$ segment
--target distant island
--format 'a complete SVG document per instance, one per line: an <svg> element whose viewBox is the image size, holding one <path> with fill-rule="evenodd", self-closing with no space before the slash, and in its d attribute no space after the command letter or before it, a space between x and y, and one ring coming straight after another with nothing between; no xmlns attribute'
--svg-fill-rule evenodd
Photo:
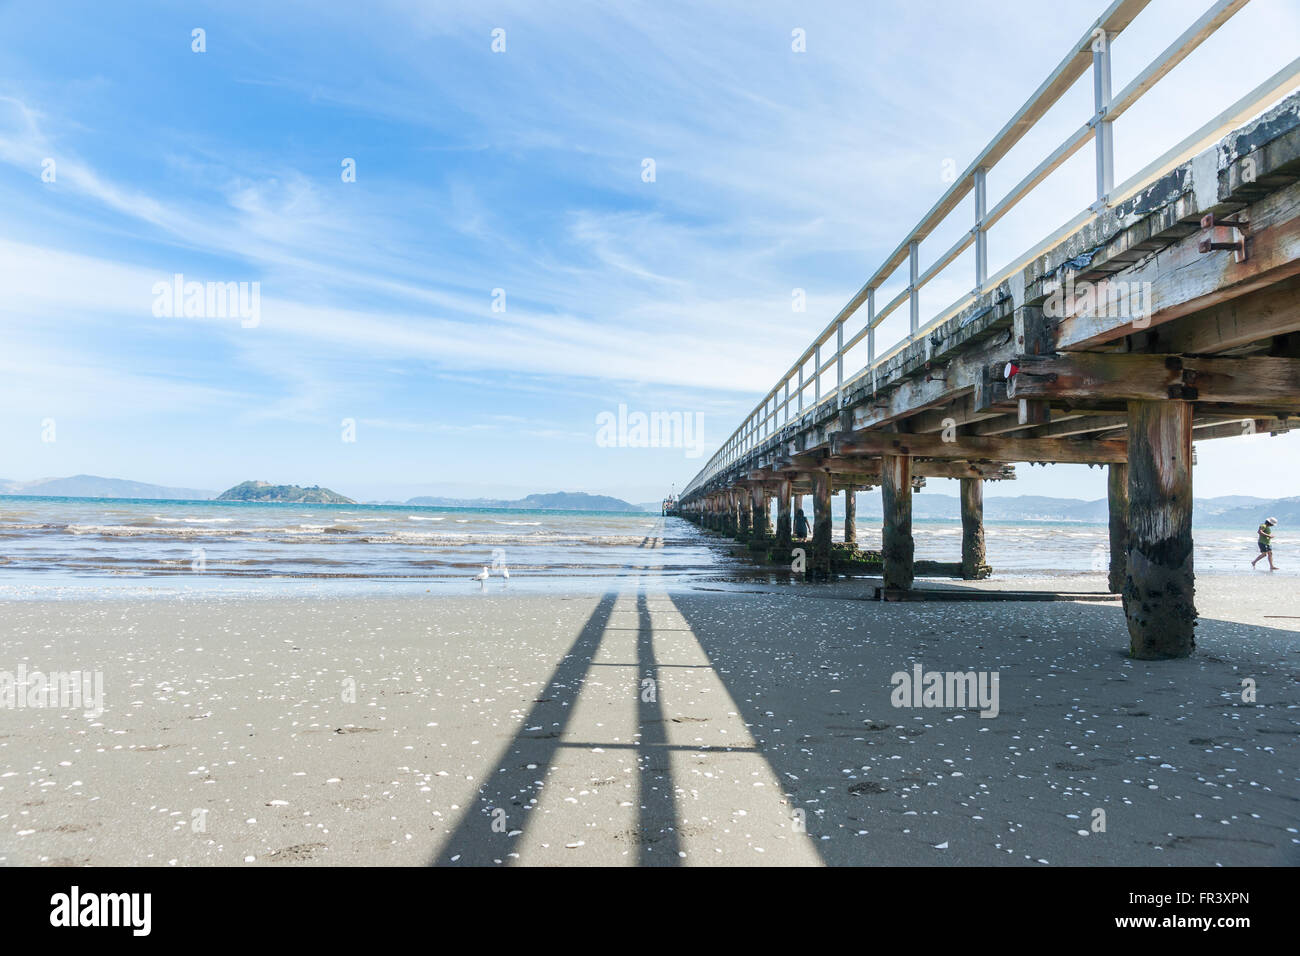
<svg viewBox="0 0 1300 956"><path fill-rule="evenodd" d="M558 492L545 494L533 494L521 499L510 500L481 498L477 499L464 499L424 496L409 499L406 504L414 506L509 509L514 510L559 510L621 512L643 512L643 508L620 499L602 495L594 495L578 492Z"/></svg>
<svg viewBox="0 0 1300 956"><path fill-rule="evenodd" d="M304 487L295 485L275 485L262 481L245 481L229 489L217 496L216 501L244 501L321 504L356 504L356 502L331 490L317 486Z"/></svg>

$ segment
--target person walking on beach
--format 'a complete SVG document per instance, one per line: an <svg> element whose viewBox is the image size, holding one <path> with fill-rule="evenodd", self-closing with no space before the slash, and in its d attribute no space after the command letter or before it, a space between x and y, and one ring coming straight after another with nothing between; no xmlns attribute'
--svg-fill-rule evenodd
<svg viewBox="0 0 1300 956"><path fill-rule="evenodd" d="M809 530L809 525L803 509L798 509L795 516L793 529L795 538L802 540L808 536Z"/></svg>
<svg viewBox="0 0 1300 956"><path fill-rule="evenodd" d="M1258 528L1258 545L1260 553L1252 562L1252 568L1267 555L1270 571L1278 570L1273 560L1272 545L1272 528L1277 525L1277 518L1269 517Z"/></svg>

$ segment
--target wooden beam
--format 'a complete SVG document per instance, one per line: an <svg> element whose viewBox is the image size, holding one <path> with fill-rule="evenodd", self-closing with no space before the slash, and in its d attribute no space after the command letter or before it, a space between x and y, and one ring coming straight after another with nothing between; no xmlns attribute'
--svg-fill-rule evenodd
<svg viewBox="0 0 1300 956"><path fill-rule="evenodd" d="M1003 411L991 409L980 411L975 408L975 391L956 398L944 406L931 408L907 419L910 433L919 433L940 431L953 425L959 427L969 425L1002 415Z"/></svg>
<svg viewBox="0 0 1300 956"><path fill-rule="evenodd" d="M1285 433L1300 422L1290 422L1284 419L1243 417L1242 419L1204 426L1195 426L1192 438L1196 441L1237 437L1253 434L1267 434L1276 435Z"/></svg>
<svg viewBox="0 0 1300 956"><path fill-rule="evenodd" d="M833 451L836 456L906 454L916 457L1014 462L1025 461L1068 463L1102 463L1127 461L1126 443L1122 440L1091 440L1048 438L998 438L956 435L952 441L944 441L941 436L870 432L833 440Z"/></svg>
<svg viewBox="0 0 1300 956"><path fill-rule="evenodd" d="M1300 330L1300 276L1294 276L1276 284L1154 328L1140 338L1147 346L1140 351L1201 354L1224 351L1266 341L1276 336Z"/></svg>
<svg viewBox="0 0 1300 956"><path fill-rule="evenodd" d="M957 461L912 460L912 475L924 478L942 478L963 479L972 478L984 480L1014 480L1016 476L1014 465L1005 463Z"/></svg>
<svg viewBox="0 0 1300 956"><path fill-rule="evenodd" d="M959 351L941 367L924 374L915 374L891 385L888 390L875 393L852 407L852 428L856 430L893 423L937 406L946 405L968 394L1006 401L1005 391L989 385L988 368L995 364L999 369L1020 349L1008 340L994 345L984 343ZM974 411L985 411L987 406L978 406Z"/></svg>
<svg viewBox="0 0 1300 956"><path fill-rule="evenodd" d="M1068 415L1059 420L1054 420L1051 424L1034 429L1026 437L1067 437L1101 431L1106 431L1127 428L1127 415Z"/></svg>
<svg viewBox="0 0 1300 956"><path fill-rule="evenodd" d="M1077 432L1071 432L1065 426L1068 422L1085 417L1091 413L1081 410L1054 412L1046 422L1041 424L1027 424L1020 421L1018 414L1005 415L995 420L977 423L966 430L967 434L996 436L1020 432L1025 437L1064 437Z"/></svg>
<svg viewBox="0 0 1300 956"><path fill-rule="evenodd" d="M1013 360L1020 370L1009 380L1009 395L1056 400L1121 399L1131 401L1181 400L1226 403L1275 403L1300 409L1300 359L1269 356L1221 357L1085 352L1073 352L1042 356L1025 355Z"/></svg>
<svg viewBox="0 0 1300 956"><path fill-rule="evenodd" d="M961 478L974 477L992 480L1013 480L1015 476L1014 465L998 462L940 461L922 460L913 462L912 475L923 478ZM826 471L834 477L838 486L850 484L875 486L881 484L881 462L879 458L856 457L831 457L822 460L816 471Z"/></svg>
<svg viewBox="0 0 1300 956"><path fill-rule="evenodd" d="M1095 347L1272 286L1300 273L1300 259L1295 254L1300 245L1300 217L1296 213L1300 200L1300 182L1266 195L1240 213L1250 222L1247 260L1239 263L1231 252L1200 253L1199 246L1203 231L1196 230L1165 248L1159 256L1146 257L1103 282L1092 284L1076 283L1076 294L1084 296L1082 307L1066 302L1056 314L1063 315L1053 334L1057 350ZM1115 308L1108 287L1121 283L1126 292L1140 292L1141 308ZM1206 211L1189 202L1184 214L1198 217Z"/></svg>

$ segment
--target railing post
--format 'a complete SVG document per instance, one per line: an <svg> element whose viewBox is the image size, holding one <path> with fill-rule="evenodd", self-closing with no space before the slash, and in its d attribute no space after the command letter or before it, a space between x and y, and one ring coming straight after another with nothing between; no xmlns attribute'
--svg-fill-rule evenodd
<svg viewBox="0 0 1300 956"><path fill-rule="evenodd" d="M868 290L867 306L868 310L868 315L867 319L868 327L868 333L867 337L868 347L868 367L874 365L875 359L875 315L874 288Z"/></svg>
<svg viewBox="0 0 1300 956"><path fill-rule="evenodd" d="M843 369L844 319L837 324L836 341L836 359L837 363L836 370L837 375L836 382L836 387L837 403L840 401L843 382Z"/></svg>
<svg viewBox="0 0 1300 956"><path fill-rule="evenodd" d="M1093 119L1096 148L1097 186L1097 207L1102 208L1113 188L1113 145L1112 122L1106 118L1111 102L1111 69L1109 36L1103 28L1094 33L1092 43L1095 114Z"/></svg>
<svg viewBox="0 0 1300 956"><path fill-rule="evenodd" d="M914 339L919 327L919 292L918 288L919 270L919 242L914 240L909 243L909 287L910 325L909 340Z"/></svg>
<svg viewBox="0 0 1300 956"><path fill-rule="evenodd" d="M799 369L798 411L801 413L803 411L804 399L804 370L803 363L801 363Z"/></svg>
<svg viewBox="0 0 1300 956"><path fill-rule="evenodd" d="M982 291L987 278L987 237L983 222L987 213L986 202L986 168L980 167L974 171L973 184L975 211L975 220L974 239L976 278L975 291L977 295Z"/></svg>
<svg viewBox="0 0 1300 956"><path fill-rule="evenodd" d="M820 385L821 373L821 364L820 360L821 346L817 345L814 350L814 365L813 369L814 381L814 406L820 402L821 394Z"/></svg>

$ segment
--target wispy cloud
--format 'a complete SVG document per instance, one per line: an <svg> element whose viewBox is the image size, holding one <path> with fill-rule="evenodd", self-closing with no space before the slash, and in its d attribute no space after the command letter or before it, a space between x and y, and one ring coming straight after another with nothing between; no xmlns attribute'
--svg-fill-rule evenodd
<svg viewBox="0 0 1300 956"><path fill-rule="evenodd" d="M0 273L4 360L26 391L3 396L10 409L54 403L118 429L121 460L98 470L156 467L181 434L138 430L150 408L183 409L188 439L240 430L238 447L199 453L177 483L204 484L202 470L236 456L252 463L297 453L282 428L335 430L340 416L357 417L369 434L428 435L486 463L509 461L509 441L572 441L575 473L616 481L608 457L578 452L596 413L623 401L706 413L710 440L721 440L943 190L942 161L964 165L1047 73L1097 11L1075 7L1045 19L1036 3L718 4L482 3L376 0L361 17L353 6L231 3L178 13L167 3L85 9L73 18L11 4L0 11L0 147ZM1203 102L1206 114L1233 96L1199 53L1168 78L1137 125L1117 131L1121 163L1132 165L1187 132L1186 101ZM150 311L152 283L178 272L197 280L260 282L263 320L255 330L218 320L157 320ZM1255 0L1225 28L1225 44L1249 34L1253 56L1232 71L1242 91L1291 57L1300 14L1283 0ZM998 226L992 258L1019 252L1088 200L1087 170L1063 170L1059 186ZM1115 48L1119 84L1197 14L1173 0L1156 0ZM1090 93L1084 88L998 171L991 189L1006 188L1080 121ZM970 286L965 262L927 289L926 308L938 310ZM688 478L680 462L662 461L640 480L658 485ZM923 246L923 264L968 226L958 218ZM191 54L188 33L196 16L208 25L209 53ZM494 27L507 30L507 53L491 52ZM790 49L793 29L806 31L807 53ZM356 183L340 178L344 158L356 160ZM57 182L41 182L44 160L56 160Z"/></svg>

